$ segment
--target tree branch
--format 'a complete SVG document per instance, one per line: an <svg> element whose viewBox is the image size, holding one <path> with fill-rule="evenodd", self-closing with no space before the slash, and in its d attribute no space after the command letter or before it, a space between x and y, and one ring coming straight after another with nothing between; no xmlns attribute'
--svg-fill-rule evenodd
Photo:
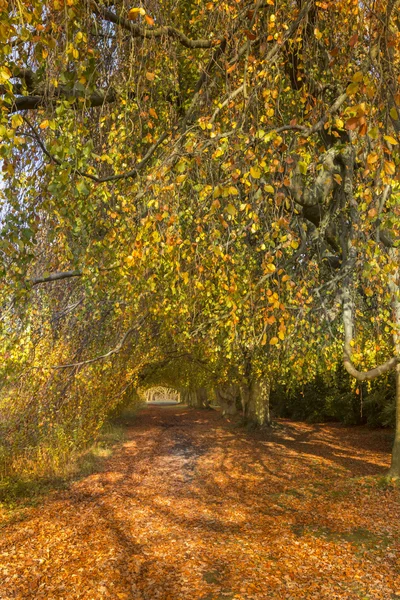
<svg viewBox="0 0 400 600"><path fill-rule="evenodd" d="M273 60L280 51L284 48L287 43L296 32L304 18L306 17L311 8L314 4L314 0L310 0L300 11L296 19L286 31L283 36L281 41L275 43L271 49L267 54L263 64L267 64ZM209 122L213 123L216 117L225 106L239 94L245 91L245 82L236 89L237 90L232 91L220 105L216 108Z"/></svg>
<svg viewBox="0 0 400 600"><path fill-rule="evenodd" d="M360 371L355 368L351 359L352 355L353 329L354 329L353 316L353 307L349 288L345 287L343 294L343 321L345 338L344 341L344 346L343 363L345 368L348 373L359 381L364 381L371 380L395 368L400 362L400 357L395 356L386 362L368 371Z"/></svg>
<svg viewBox="0 0 400 600"><path fill-rule="evenodd" d="M49 367L50 369L55 370L60 370L70 368L75 368L91 364L100 360L103 360L110 357L115 354L120 352L126 340L131 333L136 329L138 325L137 326L130 328L124 335L121 339L117 346L105 354L92 359L87 360L79 362L62 365L58 365Z"/></svg>
<svg viewBox="0 0 400 600"><path fill-rule="evenodd" d="M146 165L155 151L165 140L169 135L169 133L163 133L160 137L148 150L142 160L131 170L125 173L112 175L104 177L99 177L78 169L73 168L71 172L82 177L88 178L96 183L112 182L129 178L136 178L139 174L139 173ZM34 138L45 155L54 163L60 167L63 163L53 155L49 151L42 140L38 132L27 118L28 117L23 117L25 121L31 130Z"/></svg>
<svg viewBox="0 0 400 600"><path fill-rule="evenodd" d="M55 272L45 277L39 277L31 279L29 283L30 283L32 287L40 284L45 283L57 281L69 278L80 277L83 275L83 272L79 270L72 270L64 272Z"/></svg>
<svg viewBox="0 0 400 600"><path fill-rule="evenodd" d="M20 111L32 110L56 104L60 97L69 100L73 99L75 104L81 100L85 101L86 105L92 108L102 106L105 104L115 102L117 97L115 91L112 90L106 91L99 90L87 96L82 96L82 94L72 90L64 90L60 88L58 95L49 99L47 94L39 95L17 96L13 101L8 112L11 114Z"/></svg>
<svg viewBox="0 0 400 600"><path fill-rule="evenodd" d="M182 32L171 26L163 26L156 28L145 28L121 16L114 13L105 7L100 6L96 2L92 2L94 12L103 19L107 21L115 24L130 32L131 36L146 39L158 38L164 36L173 38L180 42L185 47L194 49L199 48L207 49L215 46L221 43L224 38L222 37L210 39L191 39Z"/></svg>

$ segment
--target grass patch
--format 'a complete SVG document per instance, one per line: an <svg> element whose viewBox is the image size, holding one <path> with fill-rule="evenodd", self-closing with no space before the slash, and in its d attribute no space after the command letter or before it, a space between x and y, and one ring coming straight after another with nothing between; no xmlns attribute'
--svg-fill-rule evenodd
<svg viewBox="0 0 400 600"><path fill-rule="evenodd" d="M39 471L30 475L18 475L0 478L0 508L8 512L25 507L38 504L43 497L53 491L67 488L71 482L101 471L105 460L112 455L114 447L123 443L125 439L125 428L118 418L105 424L100 432L98 439L89 447L82 452L71 452L69 459L61 468L57 474L43 475ZM134 419L132 414L130 418ZM125 417L125 425L127 417Z"/></svg>
<svg viewBox="0 0 400 600"><path fill-rule="evenodd" d="M314 537L323 539L334 542L347 542L352 544L359 548L364 547L371 549L378 547L386 548L390 543L391 541L388 536L382 535L378 535L364 528L356 528L350 531L344 532L335 531L327 527L309 526L298 524L291 527L294 534L298 537L302 537L306 535L311 535Z"/></svg>

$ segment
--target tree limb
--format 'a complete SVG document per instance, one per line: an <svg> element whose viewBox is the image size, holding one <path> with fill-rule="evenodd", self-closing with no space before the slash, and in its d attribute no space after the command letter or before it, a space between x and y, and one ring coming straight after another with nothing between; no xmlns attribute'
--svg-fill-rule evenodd
<svg viewBox="0 0 400 600"><path fill-rule="evenodd" d="M9 110L9 115L18 111L23 111L32 110L47 106L50 104L55 105L60 98L68 100L74 99L74 103L78 103L80 100L84 100L87 106L91 107L91 108L103 106L105 104L115 102L117 97L115 91L112 90L106 91L99 90L87 96L82 96L82 94L72 90L64 90L61 88L57 96L49 99L48 94L38 95L18 96L14 98Z"/></svg>
<svg viewBox="0 0 400 600"><path fill-rule="evenodd" d="M311 8L314 4L314 0L310 0L300 11L296 19L286 31L283 36L281 41L275 43L271 49L267 54L264 61L264 64L269 64L285 46L297 30L303 20L307 15ZM244 83L228 95L224 101L218 106L211 117L210 122L213 123L215 119L222 109L234 98L241 93L245 91L245 85Z"/></svg>
<svg viewBox="0 0 400 600"><path fill-rule="evenodd" d="M69 270L71 271L59 272L55 272L45 277L37 277L30 280L30 283L32 287L40 284L45 283L57 281L69 278L80 277L84 274L81 270Z"/></svg>
<svg viewBox="0 0 400 600"><path fill-rule="evenodd" d="M343 365L348 373L359 381L366 381L371 380L395 368L400 362L400 357L396 356L368 371L360 371L356 369L352 361L352 347L354 323L353 322L353 308L349 288L345 287L343 294L343 321L345 338L344 343Z"/></svg>
<svg viewBox="0 0 400 600"><path fill-rule="evenodd" d="M71 173L90 179L96 183L112 182L129 178L136 178L139 174L140 170L144 168L157 148L165 141L170 134L168 133L163 133L160 137L148 150L142 160L131 170L125 173L111 175L103 177L98 177L87 172L72 168ZM38 132L27 118L23 117L25 122L27 123L33 134L34 139L35 139L43 152L52 162L61 167L62 162L52 154L49 151L42 140Z"/></svg>
<svg viewBox="0 0 400 600"><path fill-rule="evenodd" d="M224 38L220 37L211 39L191 39L179 30L171 26L163 26L156 28L145 28L121 16L114 13L110 10L101 6L97 2L92 2L94 12L103 19L107 21L115 24L130 32L131 36L146 39L159 38L163 36L174 38L187 48L201 48L205 49L214 47L222 42Z"/></svg>
<svg viewBox="0 0 400 600"><path fill-rule="evenodd" d="M92 359L87 360L79 362L62 365L58 365L49 367L50 369L55 370L60 370L70 368L75 368L91 364L98 361L111 357L111 356L120 352L128 336L138 327L136 326L129 329L124 335L121 339L117 346L105 354L99 356Z"/></svg>

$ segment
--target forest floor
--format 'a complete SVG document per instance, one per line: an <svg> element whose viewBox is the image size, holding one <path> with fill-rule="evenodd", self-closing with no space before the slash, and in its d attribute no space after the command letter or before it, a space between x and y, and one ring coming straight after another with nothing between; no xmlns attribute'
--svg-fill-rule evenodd
<svg viewBox="0 0 400 600"><path fill-rule="evenodd" d="M250 433L224 420L218 412L194 410L176 406L145 408L127 430L127 439L104 464L102 470L47 496L39 506L27 507L11 517L4 511L0 534L0 599L131 600L242 600L296 599L389 600L400 598L400 489L387 483L383 476L390 460L390 437L387 431L327 424L311 425L282 420L276 430Z"/></svg>

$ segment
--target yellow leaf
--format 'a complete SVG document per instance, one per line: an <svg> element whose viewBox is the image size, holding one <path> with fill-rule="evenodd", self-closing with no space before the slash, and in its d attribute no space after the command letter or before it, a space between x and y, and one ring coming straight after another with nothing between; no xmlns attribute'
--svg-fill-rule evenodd
<svg viewBox="0 0 400 600"><path fill-rule="evenodd" d="M359 84L355 82L352 82L346 89L346 93L350 96L351 96L357 93L359 89Z"/></svg>
<svg viewBox="0 0 400 600"><path fill-rule="evenodd" d="M128 13L128 19L131 20L135 20L137 19L139 15L144 16L146 13L145 9L141 7L137 7L130 9Z"/></svg>
<svg viewBox="0 0 400 600"><path fill-rule="evenodd" d="M228 188L224 188L227 190L227 195L239 195L239 193L236 187L234 186L229 186Z"/></svg>
<svg viewBox="0 0 400 600"><path fill-rule="evenodd" d="M187 167L185 160L181 159L177 164L175 168L178 173L183 173L186 169L186 165Z"/></svg>
<svg viewBox="0 0 400 600"><path fill-rule="evenodd" d="M359 71L355 73L352 78L352 81L356 83L362 82L363 78L363 72L361 71Z"/></svg>
<svg viewBox="0 0 400 600"><path fill-rule="evenodd" d="M155 74L151 72L146 72L146 78L150 81L154 81L155 78Z"/></svg>
<svg viewBox="0 0 400 600"><path fill-rule="evenodd" d="M273 193L274 193L275 190L274 189L272 185L267 185L263 187L266 192Z"/></svg>
<svg viewBox="0 0 400 600"><path fill-rule="evenodd" d="M372 153L368 155L367 159L367 163L370 165L375 163L379 158L378 154L376 153Z"/></svg>
<svg viewBox="0 0 400 600"><path fill-rule="evenodd" d="M23 124L23 120L22 116L18 114L14 114L12 117L12 126L14 129Z"/></svg>
<svg viewBox="0 0 400 600"><path fill-rule="evenodd" d="M390 117L394 120L398 120L399 116L397 111L395 107L392 107L389 114L390 114Z"/></svg>
<svg viewBox="0 0 400 600"><path fill-rule="evenodd" d="M271 345L276 345L279 341L280 340L276 337L275 337L271 338L271 339L269 343Z"/></svg>
<svg viewBox="0 0 400 600"><path fill-rule="evenodd" d="M279 331L278 336L280 340L284 340L285 336L283 332L284 331Z"/></svg>
<svg viewBox="0 0 400 600"><path fill-rule="evenodd" d="M377 139L379 135L379 130L376 126L368 131L368 136L372 139Z"/></svg>
<svg viewBox="0 0 400 600"><path fill-rule="evenodd" d="M299 161L298 166L301 174L306 175L307 173L307 167L308 169L307 163L303 161Z"/></svg>
<svg viewBox="0 0 400 600"><path fill-rule="evenodd" d="M397 145L398 143L398 141L393 137L389 135L385 135L384 138L387 142L393 145Z"/></svg>
<svg viewBox="0 0 400 600"><path fill-rule="evenodd" d="M385 161L384 164L384 169L386 174L391 175L395 174L396 168L394 162L390 161Z"/></svg>
<svg viewBox="0 0 400 600"><path fill-rule="evenodd" d="M38 126L42 129L46 129L49 125L49 120L45 119L47 120L45 120Z"/></svg>
<svg viewBox="0 0 400 600"><path fill-rule="evenodd" d="M4 66L0 68L0 83L3 83L10 79L12 75L11 71L5 66Z"/></svg>
<svg viewBox="0 0 400 600"><path fill-rule="evenodd" d="M221 194L221 188L222 187L218 186L214 189L213 194L213 198L218 198Z"/></svg>
<svg viewBox="0 0 400 600"><path fill-rule="evenodd" d="M272 273L276 271L276 268L274 264L273 263L269 263L266 265L266 269L270 272Z"/></svg>
<svg viewBox="0 0 400 600"><path fill-rule="evenodd" d="M337 173L333 175L333 179L340 185L342 182L342 178L340 174Z"/></svg>
<svg viewBox="0 0 400 600"><path fill-rule="evenodd" d="M260 178L261 174L259 167L255 166L254 166L250 168L250 173L253 178L256 179Z"/></svg>

